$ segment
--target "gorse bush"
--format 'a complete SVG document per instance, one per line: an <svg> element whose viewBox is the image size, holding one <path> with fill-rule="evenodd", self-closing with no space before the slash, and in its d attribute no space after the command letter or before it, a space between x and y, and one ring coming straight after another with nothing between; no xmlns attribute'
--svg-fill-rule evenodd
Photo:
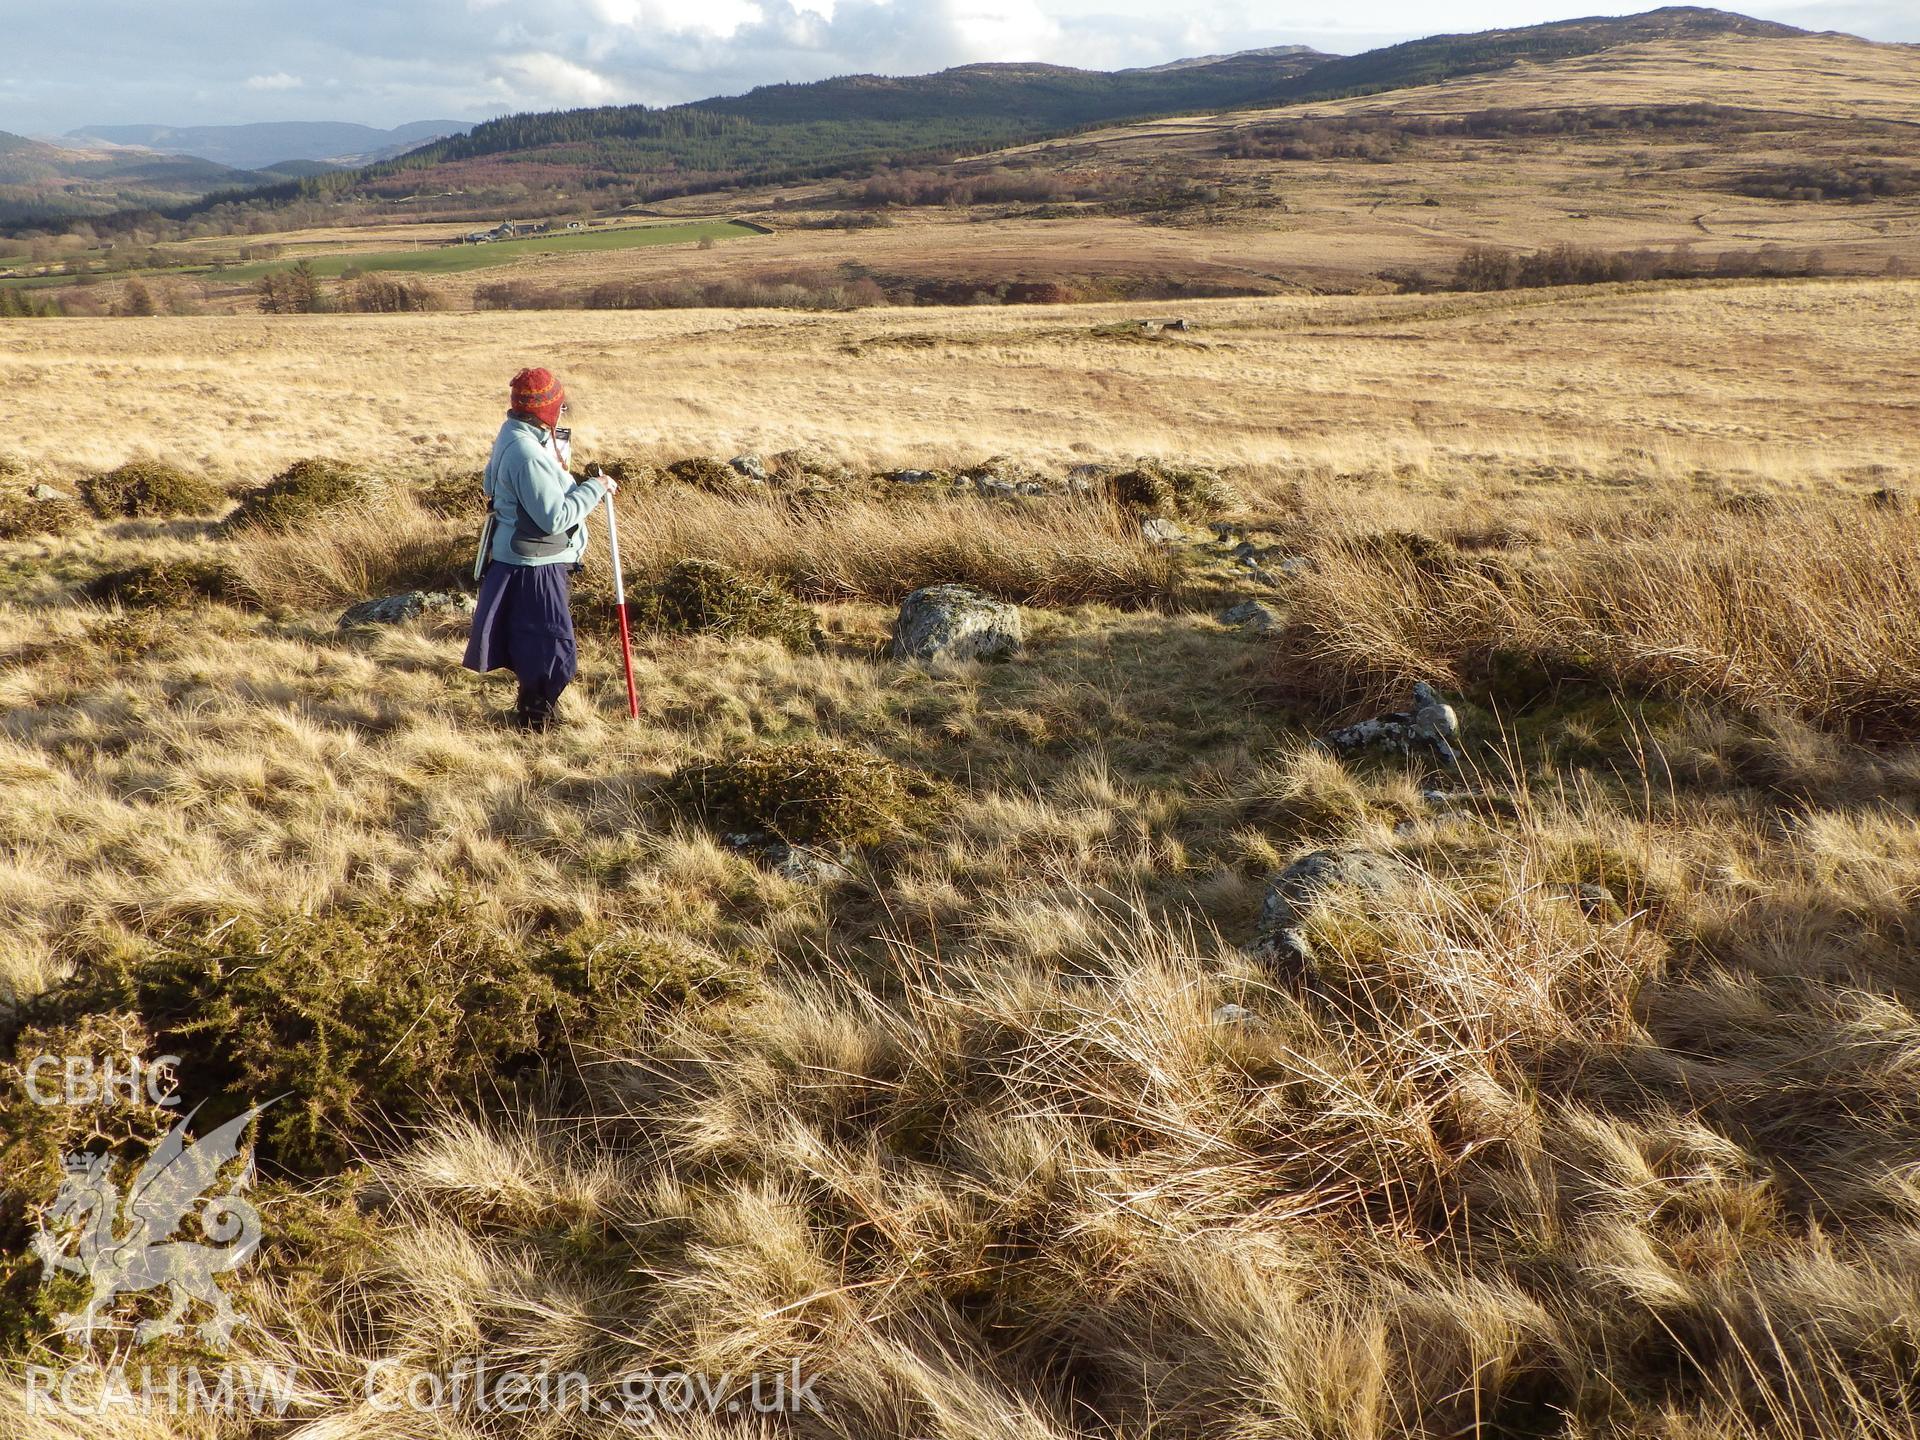
<svg viewBox="0 0 1920 1440"><path fill-rule="evenodd" d="M672 800L695 811L718 829L737 832L767 832L794 844L825 842L868 845L893 837L927 815L937 792L932 782L871 751L831 741L811 740L753 747L720 758L689 763L671 775L665 791Z"/></svg>
<svg viewBox="0 0 1920 1440"><path fill-rule="evenodd" d="M1238 495L1217 471L1205 468L1149 459L1107 481L1114 503L1136 514L1199 518L1220 514L1238 503Z"/></svg>
<svg viewBox="0 0 1920 1440"><path fill-rule="evenodd" d="M103 574L84 587L87 597L96 601L134 608L167 609L185 607L207 599L241 605L252 599L250 593L228 565L220 561L165 559L117 569Z"/></svg>
<svg viewBox="0 0 1920 1440"><path fill-rule="evenodd" d="M562 1037L616 1032L666 983L695 994L702 983L688 966L663 963L658 947L601 942L558 946L526 945L483 922L463 898L367 904L322 915L247 916L82 960L73 978L34 1003L28 1017L37 1024L68 1023L95 1013L136 1015L158 1045L182 1057L182 1075L198 1091L252 1104L282 1096L262 1120L262 1149L282 1165L315 1172L335 1167L361 1146L450 1102L493 1095L517 1067L534 1063Z"/></svg>
<svg viewBox="0 0 1920 1440"><path fill-rule="evenodd" d="M308 458L297 461L262 486L246 492L224 526L229 532L246 528L284 529L301 525L315 517L368 498L375 492L372 481L365 471L343 462L324 458Z"/></svg>
<svg viewBox="0 0 1920 1440"><path fill-rule="evenodd" d="M457 517L471 521L476 531L488 508L481 471L448 471L433 475L407 487L412 498L423 510L438 516Z"/></svg>
<svg viewBox="0 0 1920 1440"><path fill-rule="evenodd" d="M673 462L665 467L665 476L673 481L713 493L724 495L746 491L751 487L748 479L727 463L708 457L689 457Z"/></svg>
<svg viewBox="0 0 1920 1440"><path fill-rule="evenodd" d="M26 493L9 488L0 488L0 540L17 540L71 534L89 521L89 509L77 501L62 498L34 499Z"/></svg>
<svg viewBox="0 0 1920 1440"><path fill-rule="evenodd" d="M49 1271L30 1247L35 1221L54 1200L64 1177L65 1157L79 1150L142 1158L179 1117L163 1107L119 1094L102 1093L90 1100L48 1105L34 1098L60 1082L44 1078L30 1091L27 1067L40 1056L74 1057L96 1075L109 1066L124 1076L136 1063L153 1062L157 1053L137 1016L121 1012L81 1015L66 1023L24 1026L16 1032L0 1016L0 1353L15 1355L22 1346L49 1338L57 1314L82 1308L88 1297L88 1278Z"/></svg>
<svg viewBox="0 0 1920 1440"><path fill-rule="evenodd" d="M204 514L223 507L227 498L223 491L206 479L191 474L167 462L149 458L131 460L110 471L87 476L80 485L82 495L95 514L103 518L136 518Z"/></svg>
<svg viewBox="0 0 1920 1440"><path fill-rule="evenodd" d="M813 609L779 588L719 563L694 560L675 565L661 582L629 600L630 621L636 626L676 633L714 634L726 637L756 637L774 640L797 652L817 649L822 637Z"/></svg>

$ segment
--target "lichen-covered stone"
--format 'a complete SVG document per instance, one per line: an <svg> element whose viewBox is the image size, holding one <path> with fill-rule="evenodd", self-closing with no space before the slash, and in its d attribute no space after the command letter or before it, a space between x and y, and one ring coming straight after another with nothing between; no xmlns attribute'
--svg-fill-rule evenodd
<svg viewBox="0 0 1920 1440"><path fill-rule="evenodd" d="M1220 613L1218 617L1221 623L1252 634L1264 634L1276 631L1285 623L1280 612L1262 601L1251 599L1241 602Z"/></svg>
<svg viewBox="0 0 1920 1440"><path fill-rule="evenodd" d="M895 659L929 661L999 660L1014 655L1025 641L1020 608L962 585L942 584L916 590L904 599L893 630L892 653Z"/></svg>
<svg viewBox="0 0 1920 1440"><path fill-rule="evenodd" d="M769 833L756 831L727 834L721 842L763 868L795 884L814 886L830 885L852 878L852 853L841 847L816 847L794 844Z"/></svg>
<svg viewBox="0 0 1920 1440"><path fill-rule="evenodd" d="M1177 523L1163 516L1147 516L1141 523L1141 536L1150 544L1169 546L1177 544L1186 538L1185 533Z"/></svg>
<svg viewBox="0 0 1920 1440"><path fill-rule="evenodd" d="M1404 712L1392 712L1330 732L1320 743L1339 753L1377 748L1408 755L1419 749L1429 751L1445 765L1458 765L1458 757L1454 747L1460 735L1457 714L1425 681L1414 684L1411 707Z"/></svg>
<svg viewBox="0 0 1920 1440"><path fill-rule="evenodd" d="M453 592L415 590L360 602L348 608L340 617L338 627L343 630L363 625L403 623L435 610L470 614L475 606L472 597Z"/></svg>

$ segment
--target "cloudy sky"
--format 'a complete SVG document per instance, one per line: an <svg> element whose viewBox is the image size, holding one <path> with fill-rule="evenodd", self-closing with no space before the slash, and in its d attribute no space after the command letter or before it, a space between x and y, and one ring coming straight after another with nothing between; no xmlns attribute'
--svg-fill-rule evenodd
<svg viewBox="0 0 1920 1440"><path fill-rule="evenodd" d="M0 130L48 136L93 123L225 124L261 120L350 120L385 126L418 119L485 118L511 111L634 101L661 104L849 72L914 73L982 60L1038 60L1100 68L1153 64L1179 57L1288 42L1348 53L1429 33L1525 24L1613 9L1602 0L1458 0L1353 0L1321 7L1247 0L807 0L321 0L58 0L0 0L0 26L8 54L0 63ZM1746 12L1816 29L1841 29L1880 40L1920 42L1920 2L1902 0L1756 0Z"/></svg>

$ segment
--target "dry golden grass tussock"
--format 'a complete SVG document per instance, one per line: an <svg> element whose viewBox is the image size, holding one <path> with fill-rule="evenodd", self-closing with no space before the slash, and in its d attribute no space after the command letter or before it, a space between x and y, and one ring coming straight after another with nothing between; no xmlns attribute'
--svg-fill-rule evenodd
<svg viewBox="0 0 1920 1440"><path fill-rule="evenodd" d="M1140 538L1136 526L1099 503L998 504L980 500L850 499L821 514L776 496L730 498L675 485L621 500L622 556L630 588L658 582L682 560L710 560L779 580L807 600L894 600L923 585L956 581L1023 603L1147 605L1166 598L1178 582L1176 561ZM281 532L243 532L221 547L221 555L248 594L271 606L301 609L414 587L453 588L469 569L480 514L449 520L399 494L376 505L348 507L319 524ZM587 572L580 582L585 603L611 598L602 517L594 515Z"/></svg>
<svg viewBox="0 0 1920 1440"><path fill-rule="evenodd" d="M1294 586L1288 666L1306 663L1336 694L1391 699L1416 677L1440 676L1452 687L1493 687L1511 704L1558 683L1592 681L1632 694L1705 700L1743 713L1792 718L1867 738L1912 739L1920 729L1920 657L1905 619L1920 606L1920 571L1913 561L1920 528L1905 509L1873 509L1854 501L1768 499L1758 515L1693 502L1664 517L1655 533L1637 537L1631 519L1620 517L1626 533L1538 550L1464 552L1449 542L1402 529L1334 540L1316 553L1314 569Z"/></svg>

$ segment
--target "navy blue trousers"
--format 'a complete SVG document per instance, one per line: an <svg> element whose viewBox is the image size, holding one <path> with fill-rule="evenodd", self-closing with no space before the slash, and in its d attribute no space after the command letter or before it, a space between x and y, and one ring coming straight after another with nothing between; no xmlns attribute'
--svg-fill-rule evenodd
<svg viewBox="0 0 1920 1440"><path fill-rule="evenodd" d="M521 709L548 715L577 672L577 651L569 601L568 567L563 564L524 566L495 562L488 565L479 594L464 662L466 668L482 673L501 668L511 669L519 680Z"/></svg>

